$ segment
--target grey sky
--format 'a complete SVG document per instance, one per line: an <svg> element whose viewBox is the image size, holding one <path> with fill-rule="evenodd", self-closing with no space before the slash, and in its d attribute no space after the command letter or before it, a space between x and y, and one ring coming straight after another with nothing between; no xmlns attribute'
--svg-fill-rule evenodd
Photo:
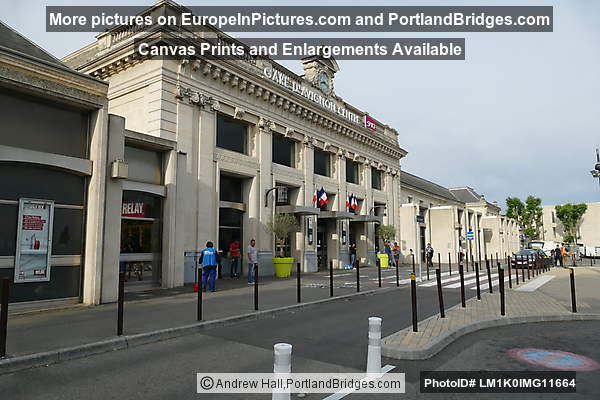
<svg viewBox="0 0 600 400"><path fill-rule="evenodd" d="M594 148L600 144L600 2L592 0L520 1L355 1L352 5L554 5L554 33L398 34L368 34L374 36L413 37L466 37L466 61L338 61L341 68L335 79L336 93L355 106L368 111L376 118L396 128L400 134L400 145L410 153L402 162L403 169L445 186L471 186L491 200L504 204L506 196L526 197L529 193L541 197L544 204L600 201L600 189L589 173L595 162ZM45 33L45 5L115 5L114 1L34 1L10 1L0 9L0 19L8 24L59 58L94 41L94 33ZM182 1L186 5L345 5L347 1ZM286 61L284 65L300 74L300 62ZM151 1L119 1L123 5L149 5ZM327 34L331 37L349 35Z"/></svg>

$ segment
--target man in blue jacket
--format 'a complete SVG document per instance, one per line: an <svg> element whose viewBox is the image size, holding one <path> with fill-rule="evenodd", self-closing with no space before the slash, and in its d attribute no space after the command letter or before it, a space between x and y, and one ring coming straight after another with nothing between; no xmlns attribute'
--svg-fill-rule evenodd
<svg viewBox="0 0 600 400"><path fill-rule="evenodd" d="M219 257L218 252L214 248L212 241L208 241L205 249L201 251L199 263L203 265L202 284L202 289L205 293L206 289L207 281L208 279L209 287L211 292L215 292L215 282L217 267L219 261Z"/></svg>

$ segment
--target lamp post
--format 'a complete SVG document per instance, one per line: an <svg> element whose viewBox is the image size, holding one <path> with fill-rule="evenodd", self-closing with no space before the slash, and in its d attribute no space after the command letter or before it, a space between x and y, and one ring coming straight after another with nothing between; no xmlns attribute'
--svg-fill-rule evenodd
<svg viewBox="0 0 600 400"><path fill-rule="evenodd" d="M600 151L597 147L596 152L596 157L597 161L595 165L594 170L590 171L591 175L595 178L599 178L598 179L600 185Z"/></svg>

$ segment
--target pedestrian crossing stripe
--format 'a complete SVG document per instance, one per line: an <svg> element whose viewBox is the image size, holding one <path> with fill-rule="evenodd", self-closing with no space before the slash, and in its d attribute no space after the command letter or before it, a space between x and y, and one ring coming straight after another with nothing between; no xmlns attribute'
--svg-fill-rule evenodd
<svg viewBox="0 0 600 400"><path fill-rule="evenodd" d="M442 279L442 284L458 280L460 279L460 275L458 273L451 275L453 276L446 279ZM421 287L430 287L438 285L436 280L432 281L434 282L429 282L419 285ZM473 271L473 273L464 274L464 278L469 278L476 275Z"/></svg>
<svg viewBox="0 0 600 400"><path fill-rule="evenodd" d="M465 286L470 285L476 283L476 277L475 279L471 279L464 282L464 284ZM461 282L457 283L445 286L445 287L450 288L456 288L460 287L460 283ZM480 275L480 282L483 281L487 281L487 274L485 275ZM493 274L491 274L491 277L494 278L498 276L497 272Z"/></svg>

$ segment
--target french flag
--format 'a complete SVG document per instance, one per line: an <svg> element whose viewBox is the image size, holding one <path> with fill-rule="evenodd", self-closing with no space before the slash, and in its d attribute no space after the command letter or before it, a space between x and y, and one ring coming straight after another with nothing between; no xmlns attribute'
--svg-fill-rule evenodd
<svg viewBox="0 0 600 400"><path fill-rule="evenodd" d="M317 198L318 196L316 188L313 195L313 200L312 200L315 207L317 207Z"/></svg>
<svg viewBox="0 0 600 400"><path fill-rule="evenodd" d="M317 198L319 206L324 206L322 205L328 204L328 200L327 195L324 189L322 188L318 191Z"/></svg>

